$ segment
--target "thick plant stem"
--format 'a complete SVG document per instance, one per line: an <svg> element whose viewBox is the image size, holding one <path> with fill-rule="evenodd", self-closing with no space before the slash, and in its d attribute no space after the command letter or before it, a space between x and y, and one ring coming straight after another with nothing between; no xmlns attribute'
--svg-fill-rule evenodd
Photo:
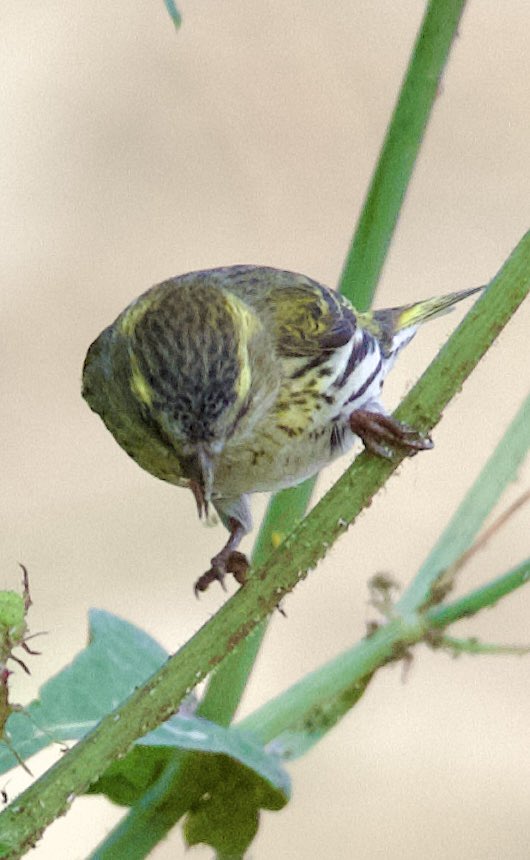
<svg viewBox="0 0 530 860"><path fill-rule="evenodd" d="M274 609L283 595L292 589L324 555L337 538L357 516L404 459L401 455L391 462L364 452L310 513L239 591L156 673L39 779L0 815L0 857L17 858L36 841L46 826L65 810L77 795L85 791L105 770L116 757L127 752L134 740L157 726L175 712L183 698L258 626ZM399 408L397 415L427 432L439 421L442 411L495 339L530 290L530 234L527 234L476 305L460 325Z"/></svg>

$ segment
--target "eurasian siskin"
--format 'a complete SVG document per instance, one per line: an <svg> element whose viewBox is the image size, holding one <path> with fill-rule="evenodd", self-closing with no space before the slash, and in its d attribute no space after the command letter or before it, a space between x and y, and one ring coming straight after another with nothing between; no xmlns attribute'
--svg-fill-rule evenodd
<svg viewBox="0 0 530 860"><path fill-rule="evenodd" d="M160 479L192 489L200 516L207 516L212 504L231 536L196 584L198 592L230 571L242 583L248 563L237 547L252 525L248 494L295 486L350 449L358 436L373 451L387 457L395 445L412 453L432 446L431 440L388 416L379 400L383 383L400 350L411 340L419 323L439 315L477 290L468 290L398 308L359 313L343 296L302 275L266 267L240 265L185 274L158 284L133 301L89 348L83 371L83 396L124 449L139 465Z"/></svg>

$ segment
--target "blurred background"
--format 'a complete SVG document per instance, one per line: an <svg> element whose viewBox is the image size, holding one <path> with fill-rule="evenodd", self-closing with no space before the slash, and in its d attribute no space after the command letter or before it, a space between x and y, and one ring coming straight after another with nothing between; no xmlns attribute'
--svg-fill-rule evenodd
<svg viewBox="0 0 530 860"><path fill-rule="evenodd" d="M260 263L299 271L335 286L425 5L417 0L396 3L241 0L182 2L183 26L176 34L162 2L75 0L28 4L4 0L2 10L0 173L1 285L1 588L19 588L19 560L28 566L34 604L28 617L32 631L46 630L41 657L31 658L32 678L14 673L12 700L29 702L43 682L85 645L87 608L102 607L140 625L172 652L215 612L226 596L214 587L197 602L191 586L225 535L199 525L192 495L155 480L129 460L80 398L80 371L88 344L141 290L171 275L220 264ZM356 709L306 758L290 767L294 783L292 803L281 813L266 813L250 856L255 859L329 857L521 860L528 857L528 786L530 778L530 661L514 657L452 658L418 647L405 682L399 665L381 671ZM495 274L529 223L529 8L526 0L469 2L377 295L377 306L393 305L484 283ZM287 620L276 613L241 712L249 711L361 637L375 612L368 605L367 579L382 570L404 583L414 574L528 391L530 306L526 303L454 401L434 434L436 449L407 462L320 567L285 602ZM123 813L99 798L82 798L46 834L32 855L39 860L85 857ZM466 591L520 561L530 553L529 508L520 511L461 574L458 591ZM386 387L386 404L395 407L461 318L463 309L425 328L401 359ZM490 641L529 642L530 593L520 592L453 632ZM158 860L185 857L179 831L152 855ZM530 486L529 462L500 504L498 513ZM28 781L19 771L1 779L10 798ZM330 487L348 458L321 475L318 493ZM57 752L38 757L31 766L38 775ZM255 497L254 510L258 523L267 499ZM206 859L212 852L199 847L186 855Z"/></svg>

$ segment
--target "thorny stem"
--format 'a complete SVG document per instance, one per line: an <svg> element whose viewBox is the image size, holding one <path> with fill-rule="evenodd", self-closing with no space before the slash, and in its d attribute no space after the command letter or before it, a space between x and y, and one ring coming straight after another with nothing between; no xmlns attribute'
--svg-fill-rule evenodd
<svg viewBox="0 0 530 860"><path fill-rule="evenodd" d="M258 568L246 584L156 673L38 780L0 815L0 857L16 858L38 838L45 827L67 808L74 798L98 778L116 757L128 751L135 739L147 733L175 712L183 698L258 626L274 609L283 595L292 589L325 554L337 538L357 516L402 461L402 455L390 462L364 452L310 513L269 557L268 563ZM445 345L399 408L397 416L427 433L439 420L443 410L492 343L530 290L530 232L521 241L497 276Z"/></svg>

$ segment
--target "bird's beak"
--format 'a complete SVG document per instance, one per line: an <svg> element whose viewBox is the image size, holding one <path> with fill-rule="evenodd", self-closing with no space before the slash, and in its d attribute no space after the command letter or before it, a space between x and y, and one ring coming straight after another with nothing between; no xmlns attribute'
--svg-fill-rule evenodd
<svg viewBox="0 0 530 860"><path fill-rule="evenodd" d="M214 467L211 453L204 445L199 445L197 452L200 471L201 472L204 500L205 513L208 515L208 507L211 500L211 496L214 478Z"/></svg>

